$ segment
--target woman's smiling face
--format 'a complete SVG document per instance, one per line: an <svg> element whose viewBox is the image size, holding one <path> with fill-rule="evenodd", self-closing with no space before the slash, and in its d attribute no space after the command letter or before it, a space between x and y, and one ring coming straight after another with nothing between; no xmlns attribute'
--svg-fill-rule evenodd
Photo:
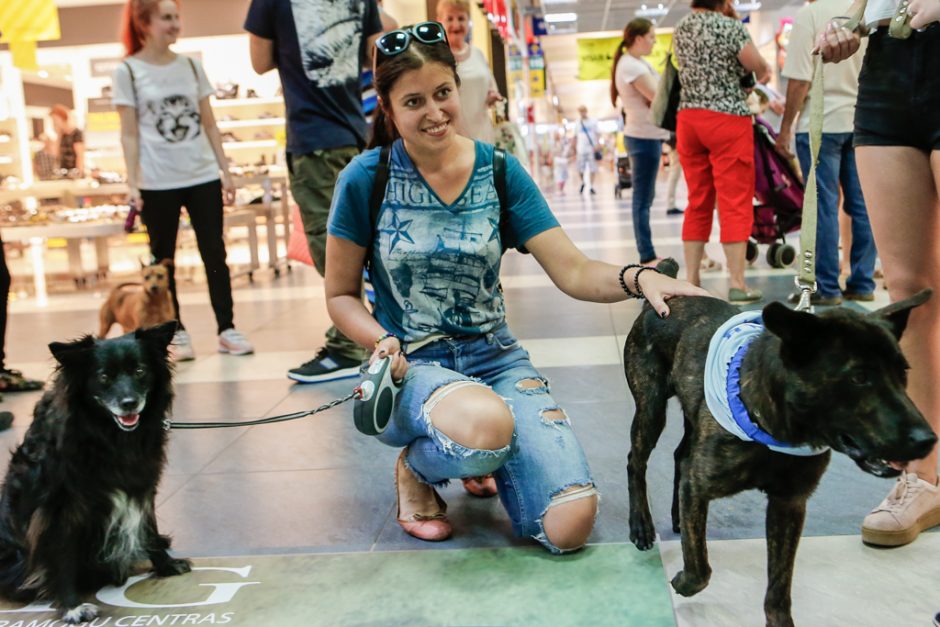
<svg viewBox="0 0 940 627"><path fill-rule="evenodd" d="M403 72L389 92L389 102L383 105L407 145L420 150L437 150L446 145L456 136L460 113L460 106L454 73L450 67L436 62L428 62L418 69Z"/></svg>

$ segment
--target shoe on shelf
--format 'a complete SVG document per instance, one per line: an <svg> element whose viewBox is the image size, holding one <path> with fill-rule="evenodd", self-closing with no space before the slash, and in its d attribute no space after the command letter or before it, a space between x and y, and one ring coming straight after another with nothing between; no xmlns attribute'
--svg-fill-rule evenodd
<svg viewBox="0 0 940 627"><path fill-rule="evenodd" d="M195 355L192 343L191 337L185 329L178 329L175 333L170 348L171 354L175 362L190 361L195 360Z"/></svg>
<svg viewBox="0 0 940 627"><path fill-rule="evenodd" d="M467 477L462 479L463 486L468 493L474 496L482 498L488 498L497 495L498 491L496 481L492 474L476 477Z"/></svg>
<svg viewBox="0 0 940 627"><path fill-rule="evenodd" d="M247 355L254 353L254 347L242 333L234 328L230 328L223 331L218 337L219 341L218 350L221 353L226 353L235 356Z"/></svg>
<svg viewBox="0 0 940 627"><path fill-rule="evenodd" d="M752 303L762 300L763 294L761 290L755 289L751 289L729 288L728 302L733 303Z"/></svg>
<svg viewBox="0 0 940 627"><path fill-rule="evenodd" d="M288 370L288 378L301 383L316 383L357 376L360 374L361 361L357 359L352 359L333 354L325 347L321 347L314 358L298 367Z"/></svg>
<svg viewBox="0 0 940 627"><path fill-rule="evenodd" d="M843 304L843 295L839 294L824 296L818 292L811 294L810 301L811 305L816 306L837 306ZM792 304L798 304L801 296L801 292L794 292L789 295L787 301Z"/></svg>
<svg viewBox="0 0 940 627"><path fill-rule="evenodd" d="M672 207L668 209L667 208L666 214L669 216L682 215L684 214L684 210L680 208L676 207Z"/></svg>
<svg viewBox="0 0 940 627"><path fill-rule="evenodd" d="M881 504L869 513L865 518L862 525L862 539L865 543L878 546L892 547L905 545L913 541L921 531L940 525L940 487L928 483L912 472L906 472L899 477L894 487Z"/></svg>
<svg viewBox="0 0 940 627"><path fill-rule="evenodd" d="M43 388L44 382L25 378L21 371L4 368L0 370L0 391L7 392L14 392L35 391Z"/></svg>
<svg viewBox="0 0 940 627"><path fill-rule="evenodd" d="M874 292L861 293L848 290L843 290L842 295L843 299L850 301L870 302L874 300Z"/></svg>
<svg viewBox="0 0 940 627"><path fill-rule="evenodd" d="M14 416L11 412L7 411L0 411L0 431L4 431L10 428L14 420Z"/></svg>
<svg viewBox="0 0 940 627"><path fill-rule="evenodd" d="M397 510L397 521L406 533L421 540L434 542L446 540L452 535L452 527L446 515L447 506L432 486L420 483L407 468L403 463L408 449L404 448L396 463L395 475ZM411 494L405 494L406 501L413 509L424 509L425 513L413 513L406 518L402 518L401 508L402 500L402 492L400 479L407 474L411 476L412 480L417 484L417 488L411 490Z"/></svg>

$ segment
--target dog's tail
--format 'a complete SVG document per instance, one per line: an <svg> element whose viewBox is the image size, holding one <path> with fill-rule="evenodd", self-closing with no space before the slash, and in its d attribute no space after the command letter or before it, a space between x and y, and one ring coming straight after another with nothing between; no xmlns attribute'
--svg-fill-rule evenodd
<svg viewBox="0 0 940 627"><path fill-rule="evenodd" d="M678 261L670 257L661 260L656 267L657 271L672 278L677 278L679 267Z"/></svg>

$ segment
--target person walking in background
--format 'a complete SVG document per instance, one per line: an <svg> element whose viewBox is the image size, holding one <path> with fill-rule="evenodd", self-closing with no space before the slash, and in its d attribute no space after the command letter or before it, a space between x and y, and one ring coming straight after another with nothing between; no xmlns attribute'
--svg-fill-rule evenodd
<svg viewBox="0 0 940 627"><path fill-rule="evenodd" d="M856 168L853 135L855 107L858 91L858 77L862 64L862 53L824 71L823 131L816 170L818 201L816 247L816 278L818 289L810 298L813 305L839 305L843 299L870 301L874 299L875 283L873 277L876 255L875 244ZM776 143L777 151L791 160L794 122L799 112L796 136L796 150L804 178L808 177L811 161L809 129L810 103L808 96L813 75L813 49L817 38L833 18L848 13L853 0L815 0L798 11L794 19L783 74L788 80L785 111ZM843 193L843 209L851 218L851 241L850 272L844 293L840 289L839 230L839 187ZM790 296L791 303L799 302L800 293Z"/></svg>
<svg viewBox="0 0 940 627"><path fill-rule="evenodd" d="M235 329L230 275L223 236L223 204L234 203L235 191L209 99L214 92L199 62L176 53L169 47L176 42L180 29L179 5L173 0L128 0L124 10L122 36L127 56L117 67L113 76L113 102L120 116L122 145L127 176L129 202L138 207L148 232L151 255L155 260L174 259L181 211L185 205L205 268L210 299L218 327L218 351L234 355L248 355L255 350L244 335ZM172 348L174 359L182 361L194 359L192 340L182 323L174 267L169 268L170 287L179 325Z"/></svg>
<svg viewBox="0 0 940 627"><path fill-rule="evenodd" d="M935 292L931 300L911 312L900 345L909 364L907 393L936 433L940 433L940 279L940 67L940 3L935 0L912 0L900 8L898 0L872 0L867 5L863 23L871 32L860 75L854 125L854 142L858 172L891 300L896 302L929 287ZM940 486L938 482L938 450L936 446L929 456L909 462L886 498L863 519L861 533L863 542L880 546L899 546L915 540L921 531L940 523ZM841 20L832 20L818 38L816 47L824 62L840 62L858 53L861 36L841 26ZM904 39L889 34L889 23L909 17L911 30Z"/></svg>
<svg viewBox="0 0 940 627"><path fill-rule="evenodd" d="M470 5L468 0L440 0L437 5L437 20L445 26L448 44L456 60L459 79L458 91L461 102L461 129L465 136L492 144L495 140L495 133L489 109L503 99L498 90L494 76L483 52L468 42L470 23Z"/></svg>
<svg viewBox="0 0 940 627"><path fill-rule="evenodd" d="M360 62L371 55L373 41L382 33L383 26L375 0L352 0L342 3L320 0L299 3L288 0L251 0L244 27L248 31L252 67L259 75L277 68L283 90L287 114L287 161L292 196L299 207L312 259L321 277L326 275L326 226L338 173L365 147L367 127L361 103ZM325 343L311 360L288 371L288 378L301 383L313 383L358 376L360 364L368 355L361 347L332 326L327 330Z"/></svg>
<svg viewBox="0 0 940 627"><path fill-rule="evenodd" d="M573 152L573 146L571 141L567 134L566 129L562 126L557 132L554 146L553 157L553 176L556 187L556 192L560 195L565 195L565 188L569 174L570 159Z"/></svg>
<svg viewBox="0 0 940 627"><path fill-rule="evenodd" d="M59 169L67 171L69 176L73 176L79 178L83 176L85 168L85 145L82 131L75 126L69 109L59 103L51 108L50 116L52 120L54 129L59 139L58 152L58 165Z"/></svg>
<svg viewBox="0 0 940 627"><path fill-rule="evenodd" d="M0 393L34 391L42 389L44 382L27 378L18 370L14 370L7 367L5 361L5 344L8 313L8 304L12 278L7 265L5 251L2 240L0 243ZM14 419L14 415L8 411L0 411L0 432L10 427Z"/></svg>
<svg viewBox="0 0 940 627"><path fill-rule="evenodd" d="M667 216L676 216L684 214L684 210L678 206L677 199L677 192L678 184L683 175L681 165L676 148L677 148L677 139L675 133L669 133L669 139L665 141L668 148L668 166L666 212Z"/></svg>
<svg viewBox="0 0 940 627"><path fill-rule="evenodd" d="M652 21L642 18L636 18L628 23L624 29L623 40L615 53L611 84L611 101L614 107L619 96L626 119L624 134L632 172L632 215L634 235L641 264L653 264L657 259L650 228L650 211L655 195L656 180L662 155L663 141L669 138L669 132L653 125L650 118L650 105L656 94L659 75L643 57L651 53L657 41Z"/></svg>
<svg viewBox="0 0 940 627"><path fill-rule="evenodd" d="M588 111L586 105L580 105L578 109L579 119L575 124L575 134L576 138L575 149L577 169L579 176L583 177L579 192L583 194L586 184L592 196L596 193L593 187L593 176L598 172L598 162L602 154L599 142L599 135L596 121L588 117Z"/></svg>
<svg viewBox="0 0 940 627"><path fill-rule="evenodd" d="M673 44L682 86L677 124L678 150L688 189L689 203L685 213L682 234L688 281L700 285L700 266L712 228L713 214L717 200L722 243L730 276L729 301L735 303L756 302L764 297L760 290L748 288L745 281L746 245L753 226L753 200L755 185L753 128L742 80L754 73L759 83L770 79L770 68L761 56L742 23L723 14L729 7L727 0L692 0L692 11L679 22L673 35Z"/></svg>

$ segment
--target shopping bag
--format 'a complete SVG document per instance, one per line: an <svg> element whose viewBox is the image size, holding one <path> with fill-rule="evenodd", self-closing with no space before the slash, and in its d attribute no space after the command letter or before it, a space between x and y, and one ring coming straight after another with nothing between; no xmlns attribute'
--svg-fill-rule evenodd
<svg viewBox="0 0 940 627"><path fill-rule="evenodd" d="M680 97L680 83L677 69L673 63L673 56L671 52L666 56L666 64L655 95L650 107L651 120L654 125L667 130L675 131Z"/></svg>
<svg viewBox="0 0 940 627"><path fill-rule="evenodd" d="M295 203L291 209L291 228L287 251L287 257L292 260L311 266L315 265L310 253L303 223L301 217L299 208Z"/></svg>

